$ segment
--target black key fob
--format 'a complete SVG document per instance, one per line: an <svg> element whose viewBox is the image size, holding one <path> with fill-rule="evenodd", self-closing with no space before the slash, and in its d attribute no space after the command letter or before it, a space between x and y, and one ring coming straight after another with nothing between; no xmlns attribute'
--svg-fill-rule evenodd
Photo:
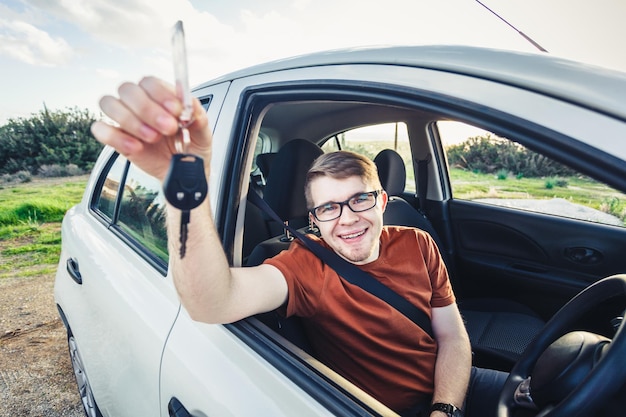
<svg viewBox="0 0 626 417"><path fill-rule="evenodd" d="M208 188L204 167L204 162L202 158L198 156L190 154L174 154L167 174L163 183L165 197L171 205L181 210L186 211L192 210L201 204L207 196Z"/></svg>

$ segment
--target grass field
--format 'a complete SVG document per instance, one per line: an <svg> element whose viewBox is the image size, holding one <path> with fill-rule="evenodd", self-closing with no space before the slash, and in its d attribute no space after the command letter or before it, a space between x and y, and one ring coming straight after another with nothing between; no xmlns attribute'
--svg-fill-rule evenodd
<svg viewBox="0 0 626 417"><path fill-rule="evenodd" d="M0 187L0 278L8 276L26 276L43 274L52 272L56 269L61 249L61 237L60 230L61 222L66 211L81 200L87 180L86 176L77 177L46 179L37 179L32 182L14 185L5 185Z"/></svg>
<svg viewBox="0 0 626 417"><path fill-rule="evenodd" d="M519 178L512 176L475 173L460 169L451 169L450 176L453 187L454 198L472 200L483 198L518 199L543 199L560 198L610 214L626 222L626 195L607 186L587 178L568 177L564 178Z"/></svg>

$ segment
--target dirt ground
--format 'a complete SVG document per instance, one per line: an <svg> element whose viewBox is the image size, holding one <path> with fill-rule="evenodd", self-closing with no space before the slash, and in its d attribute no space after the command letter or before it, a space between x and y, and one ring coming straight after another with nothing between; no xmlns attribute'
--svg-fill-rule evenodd
<svg viewBox="0 0 626 417"><path fill-rule="evenodd" d="M34 277L0 279L0 416L75 417L84 416L68 354L65 329L58 315L53 298L53 290L54 276L50 274Z"/></svg>

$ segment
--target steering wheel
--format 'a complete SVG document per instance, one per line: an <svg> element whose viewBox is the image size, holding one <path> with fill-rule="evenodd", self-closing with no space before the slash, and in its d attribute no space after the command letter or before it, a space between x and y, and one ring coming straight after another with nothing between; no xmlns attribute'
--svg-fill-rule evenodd
<svg viewBox="0 0 626 417"><path fill-rule="evenodd" d="M626 366L623 366L623 359L626 355L626 333L622 324L612 340L588 332L578 332L566 333L580 317L605 301L616 296L626 296L626 274L612 276L596 282L583 290L558 311L526 349L508 376L500 395L497 411L497 417L512 417L515 409L528 408L537 410L537 417L571 417L592 415L593 411L610 399L626 383Z"/></svg>

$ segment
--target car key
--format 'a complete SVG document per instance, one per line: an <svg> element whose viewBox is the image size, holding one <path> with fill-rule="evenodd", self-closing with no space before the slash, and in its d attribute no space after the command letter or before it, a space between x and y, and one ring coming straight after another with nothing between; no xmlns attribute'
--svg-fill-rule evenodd
<svg viewBox="0 0 626 417"><path fill-rule="evenodd" d="M186 243L191 210L199 206L205 200L208 190L208 186L205 174L203 158L195 155L187 154L175 154L172 158L169 169L164 181L164 189L165 197L170 204L181 211L180 240L180 259L184 258L186 251Z"/></svg>
<svg viewBox="0 0 626 417"><path fill-rule="evenodd" d="M186 153L186 149L190 142L188 127L193 121L192 97L189 87L187 61L184 38L184 34L182 22L178 21L175 26L172 38L174 69L176 80L176 92L183 105L183 109L179 117L180 135L183 139L176 138L175 143L176 153L172 157L168 172L163 183L165 197L170 204L181 211L180 238L180 259L184 258L186 251L186 244L190 219L190 211L200 205L206 197L208 189L204 168L204 160L199 156Z"/></svg>

